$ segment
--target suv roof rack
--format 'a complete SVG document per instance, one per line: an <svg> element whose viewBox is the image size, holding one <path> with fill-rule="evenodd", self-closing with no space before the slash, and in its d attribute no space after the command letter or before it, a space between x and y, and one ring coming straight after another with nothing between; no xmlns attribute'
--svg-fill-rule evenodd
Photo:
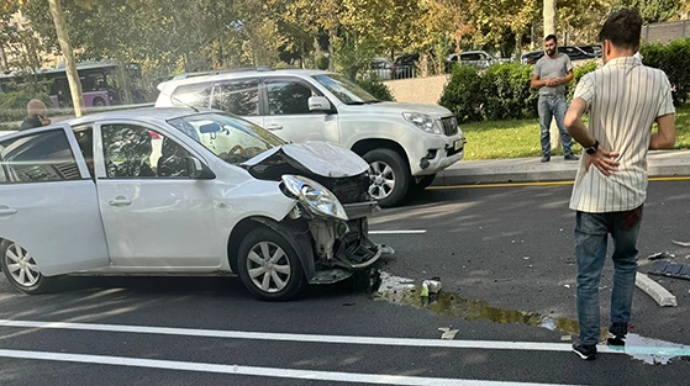
<svg viewBox="0 0 690 386"><path fill-rule="evenodd" d="M253 71L263 72L264 71L274 71L274 69L269 67L245 67L243 68L225 69L186 73L174 76L172 79L175 80L185 79L202 76L207 76L224 74L231 73L237 73Z"/></svg>

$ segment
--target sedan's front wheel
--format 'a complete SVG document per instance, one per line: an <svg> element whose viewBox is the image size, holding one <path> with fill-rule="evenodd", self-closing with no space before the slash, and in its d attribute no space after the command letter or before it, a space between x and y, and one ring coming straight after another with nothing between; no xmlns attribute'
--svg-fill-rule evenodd
<svg viewBox="0 0 690 386"><path fill-rule="evenodd" d="M304 276L300 260L290 243L278 233L268 228L261 228L256 229L244 238L240 246L238 256L238 273L243 283L250 293L261 300L274 301L285 301L294 297L301 288L304 282Z"/></svg>
<svg viewBox="0 0 690 386"><path fill-rule="evenodd" d="M5 240L0 243L0 267L10 283L21 291L28 294L38 294L50 291L55 285L57 278L49 278L42 275L34 259L28 251L20 245L16 243Z"/></svg>

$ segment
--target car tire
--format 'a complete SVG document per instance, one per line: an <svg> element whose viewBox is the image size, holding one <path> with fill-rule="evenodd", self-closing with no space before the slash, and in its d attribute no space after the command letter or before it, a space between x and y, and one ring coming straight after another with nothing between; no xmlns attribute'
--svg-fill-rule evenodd
<svg viewBox="0 0 690 386"><path fill-rule="evenodd" d="M93 106L96 107L102 107L106 106L106 105L105 101L101 98L96 98L95 100L94 98Z"/></svg>
<svg viewBox="0 0 690 386"><path fill-rule="evenodd" d="M369 193L378 203L382 207L392 207L402 202L407 195L412 178L407 161L396 151L389 149L376 149L366 153L363 157L370 166L369 172L370 176L370 186Z"/></svg>
<svg viewBox="0 0 690 386"><path fill-rule="evenodd" d="M418 193L423 191L429 186L432 184L437 174L433 174L433 175L424 176L417 182L412 185L411 188L415 193Z"/></svg>
<svg viewBox="0 0 690 386"><path fill-rule="evenodd" d="M264 227L260 227L249 233L243 240L239 248L237 265L240 278L247 289L251 294L261 300L270 301L286 301L295 297L305 283L304 273L300 259L292 246L283 236L271 229Z"/></svg>
<svg viewBox="0 0 690 386"><path fill-rule="evenodd" d="M0 267L7 279L14 287L27 294L34 295L50 292L56 288L58 277L46 277L39 271L35 261L28 251L18 244L4 239L0 244Z"/></svg>

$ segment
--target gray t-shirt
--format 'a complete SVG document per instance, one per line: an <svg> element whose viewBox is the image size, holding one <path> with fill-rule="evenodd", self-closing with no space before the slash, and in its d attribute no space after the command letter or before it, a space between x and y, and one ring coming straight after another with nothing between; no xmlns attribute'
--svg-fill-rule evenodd
<svg viewBox="0 0 690 386"><path fill-rule="evenodd" d="M546 55L535 63L533 74L539 77L540 80L565 77L573 68L570 58L565 54L559 53L556 58L550 58ZM566 90L565 84L557 87L542 87L539 91L539 96L565 96Z"/></svg>

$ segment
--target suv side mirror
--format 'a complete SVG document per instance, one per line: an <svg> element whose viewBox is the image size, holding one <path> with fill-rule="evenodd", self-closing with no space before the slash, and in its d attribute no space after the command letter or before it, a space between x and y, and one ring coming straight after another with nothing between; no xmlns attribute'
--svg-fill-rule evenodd
<svg viewBox="0 0 690 386"><path fill-rule="evenodd" d="M205 165L198 159L194 157L187 157L186 162L187 174L191 179L200 180L212 180L216 178L216 175Z"/></svg>
<svg viewBox="0 0 690 386"><path fill-rule="evenodd" d="M327 112L332 110L332 106L330 102L326 97L317 96L315 97L310 97L308 101L308 106L310 111L323 111Z"/></svg>

